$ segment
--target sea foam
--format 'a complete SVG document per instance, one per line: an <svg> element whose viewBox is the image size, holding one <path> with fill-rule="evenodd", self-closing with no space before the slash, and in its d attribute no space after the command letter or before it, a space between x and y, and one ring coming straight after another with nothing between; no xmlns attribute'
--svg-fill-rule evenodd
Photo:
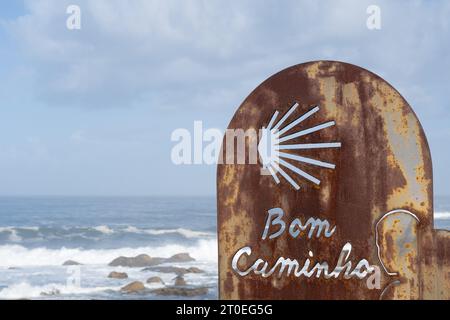
<svg viewBox="0 0 450 320"><path fill-rule="evenodd" d="M61 265L68 260L74 260L85 265L94 264L107 264L119 256L135 256L141 254L147 254L154 257L168 257L181 252L187 252L197 260L213 262L217 261L217 241L214 239L199 240L193 245L169 244L160 246L132 248L102 249L90 249L72 248L50 249L42 247L29 249L19 245L6 245L0 246L0 267L15 267L38 266L54 266Z"/></svg>
<svg viewBox="0 0 450 320"><path fill-rule="evenodd" d="M0 290L0 299L15 299L38 298L48 296L55 294L60 295L83 295L95 293L104 291L109 290L119 290L121 287L88 287L68 286L64 284L51 283L44 285L31 285L27 282L21 282Z"/></svg>
<svg viewBox="0 0 450 320"><path fill-rule="evenodd" d="M435 212L434 214L434 218L440 220L446 220L450 219L450 212Z"/></svg>
<svg viewBox="0 0 450 320"><path fill-rule="evenodd" d="M198 231L185 228L154 229L150 228L141 228L134 226L116 226L98 225L100 226L88 227L79 226L43 227L15 227L11 226L5 227L0 227L0 234L6 233L10 242L19 242L23 239L27 239L39 237L46 238L52 238L57 239L68 238L76 236L88 238L92 238L97 233L108 236L114 234L124 234L128 233L135 234L145 234L155 236L160 236L173 234L177 234L186 238L192 239L197 238L211 238L215 237L215 232Z"/></svg>

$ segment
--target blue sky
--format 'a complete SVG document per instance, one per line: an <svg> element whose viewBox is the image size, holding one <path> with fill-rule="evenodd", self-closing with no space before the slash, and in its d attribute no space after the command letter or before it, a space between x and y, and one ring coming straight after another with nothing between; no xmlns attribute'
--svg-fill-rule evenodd
<svg viewBox="0 0 450 320"><path fill-rule="evenodd" d="M0 7L0 195L215 195L215 166L174 166L170 158L170 151L174 143L170 141L171 131L181 127L192 129L194 120L203 120L204 126L225 129L235 110L247 94L270 75L289 66L307 61L324 59L345 61L359 65L380 75L400 91L417 113L424 127L432 150L435 179L435 194L449 196L450 164L450 101L448 97L450 86L450 1L234 1L201 1L99 0L91 1L32 0L28 1L1 1ZM78 4L82 11L82 29L73 31L66 29L66 9L69 4ZM381 8L382 30L366 29L367 8L371 3Z"/></svg>

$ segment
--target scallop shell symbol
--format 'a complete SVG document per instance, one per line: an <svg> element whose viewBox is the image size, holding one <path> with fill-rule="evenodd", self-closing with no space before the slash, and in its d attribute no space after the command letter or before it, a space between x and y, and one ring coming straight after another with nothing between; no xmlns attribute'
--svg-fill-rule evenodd
<svg viewBox="0 0 450 320"><path fill-rule="evenodd" d="M278 173L292 185L297 190L301 189L297 182L282 168L287 168L295 174L319 186L322 181L284 160L288 159L328 169L335 169L335 165L333 164L291 153L284 152L287 150L300 150L330 148L341 148L341 142L324 142L316 143L288 144L290 140L317 132L335 125L335 121L329 121L309 128L299 129L299 131L286 135L285 134L290 130L312 116L320 110L320 106L316 106L292 122L280 129L289 117L297 108L300 105L296 102L275 125L279 113L277 110L273 115L267 127L263 127L261 131L261 138L258 147L258 151L262 164L263 169L267 169L277 184L281 183L278 174Z"/></svg>

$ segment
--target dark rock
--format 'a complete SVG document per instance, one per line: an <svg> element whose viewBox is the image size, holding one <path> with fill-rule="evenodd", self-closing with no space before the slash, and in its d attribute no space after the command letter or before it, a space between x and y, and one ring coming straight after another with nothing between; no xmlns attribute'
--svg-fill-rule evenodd
<svg viewBox="0 0 450 320"><path fill-rule="evenodd" d="M163 273L174 273L178 275L182 275L190 273L204 273L204 271L196 267L185 268L181 267L167 266L159 266L155 267L148 267L141 270L142 271L151 271Z"/></svg>
<svg viewBox="0 0 450 320"><path fill-rule="evenodd" d="M187 253L180 253L176 254L169 258L151 257L145 254L142 254L135 257L126 257L122 256L115 259L109 263L109 266L136 267L148 267L157 265L162 263L169 262L176 262L174 263L194 261L196 260Z"/></svg>
<svg viewBox="0 0 450 320"><path fill-rule="evenodd" d="M165 262L186 262L195 261L195 259L191 257L188 253L178 253L180 254L176 254L165 260Z"/></svg>
<svg viewBox="0 0 450 320"><path fill-rule="evenodd" d="M198 288L193 288L173 287L166 287L164 288L155 289L150 292L157 295L168 296L177 296L190 297L204 295L208 293L208 288L204 287Z"/></svg>
<svg viewBox="0 0 450 320"><path fill-rule="evenodd" d="M187 284L183 276L182 275L178 275L175 279L175 286L183 286L187 285Z"/></svg>
<svg viewBox="0 0 450 320"><path fill-rule="evenodd" d="M188 273L189 273L188 269L180 267L166 266L161 266L157 267L153 267L145 268L141 271L151 271L163 273L174 273L178 275L182 275Z"/></svg>
<svg viewBox="0 0 450 320"><path fill-rule="evenodd" d="M187 269L188 273L204 273L205 271L196 267L191 267Z"/></svg>
<svg viewBox="0 0 450 320"><path fill-rule="evenodd" d="M146 282L149 283L159 283L164 284L163 280L159 277L156 276L148 278Z"/></svg>
<svg viewBox="0 0 450 320"><path fill-rule="evenodd" d="M145 287L143 283L139 281L135 281L121 288L120 291L126 293L137 293L141 292L145 290Z"/></svg>
<svg viewBox="0 0 450 320"><path fill-rule="evenodd" d="M111 262L110 261L109 266L135 267L144 267L153 266L161 263L165 260L162 258L153 258L145 254L142 254L135 257L124 257L122 256L115 259Z"/></svg>
<svg viewBox="0 0 450 320"><path fill-rule="evenodd" d="M120 279L124 279L128 278L128 277L127 273L122 272L118 272L115 271L111 272L108 276L108 278Z"/></svg>
<svg viewBox="0 0 450 320"><path fill-rule="evenodd" d="M82 265L82 264L72 260L68 260L66 261L61 265L65 266L69 266Z"/></svg>

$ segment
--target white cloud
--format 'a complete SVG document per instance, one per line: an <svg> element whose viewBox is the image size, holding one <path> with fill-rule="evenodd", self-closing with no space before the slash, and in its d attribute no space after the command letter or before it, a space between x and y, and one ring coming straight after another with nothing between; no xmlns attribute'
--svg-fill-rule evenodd
<svg viewBox="0 0 450 320"><path fill-rule="evenodd" d="M419 1L407 4L379 1L383 20L381 31L369 31L366 27L366 8L372 1L325 1L321 2L277 1L243 1L231 3L215 0L171 1L137 0L130 2L115 0L77 1L82 11L82 30L70 31L65 28L65 8L71 1L49 0L27 0L28 14L8 23L8 27L26 52L36 73L37 94L48 103L60 105L79 105L89 107L117 107L145 103L151 105L185 106L190 97L202 96L211 101L218 90L229 94L227 101L239 98L270 74L290 65L309 60L324 59L337 59L357 63L382 73L401 85L405 82L418 86L420 81L436 81L428 63L449 48L438 39L449 37L447 18L442 12L449 12L450 4L443 2L438 6ZM448 57L442 64L449 66ZM441 36L430 37L431 32ZM231 108L240 102L236 100ZM222 104L215 107L226 107Z"/></svg>
<svg viewBox="0 0 450 320"><path fill-rule="evenodd" d="M215 172L206 174L198 169L168 169L164 155L169 154L168 145L162 142L174 126L188 126L199 115L216 126L226 123L246 95L271 74L294 64L319 59L342 60L362 66L382 76L402 93L418 114L430 139L437 176L437 192L446 193L449 176L447 167L450 108L447 94L450 81L450 58L449 1L408 1L334 0L324 1L272 0L266 1L248 0L228 2L221 0L132 0L76 0L82 11L82 30L69 31L66 27L66 7L74 2L69 0L25 0L27 14L9 21L0 21L0 27L7 28L25 59L19 56L14 67L0 75L4 83L0 91L0 97L6 106L23 108L27 113L8 118L8 108L2 108L2 126L14 130L11 119L19 122L28 119L17 131L16 136L32 127L30 134L40 135L42 140L0 144L0 150L6 159L6 168L14 168L26 179L39 173L36 185L53 177L56 191L61 184L84 191L84 181L98 181L97 191L110 186L113 194L126 189L121 175L129 177L129 190L154 190L169 193L189 189L208 190L212 188ZM366 28L366 7L373 3L381 7L382 30L371 31ZM33 170L23 171L17 162L32 162L35 157L41 159ZM140 184L135 181L143 180L150 161L158 168ZM116 108L116 110L81 110L77 108L50 108L76 106L86 108ZM17 181L17 189L33 184ZM152 182L168 180L165 188ZM117 177L117 190L113 190L113 177ZM35 133L35 127L45 132L49 128L48 134ZM131 112L123 108L139 105ZM154 148L143 148L150 140ZM173 182L166 178L166 172L172 174ZM199 181L195 186L190 186L192 180ZM157 108L163 108L169 112L158 112ZM45 170L41 163L49 162ZM75 180L79 183L59 183ZM205 184L198 180L203 175Z"/></svg>

